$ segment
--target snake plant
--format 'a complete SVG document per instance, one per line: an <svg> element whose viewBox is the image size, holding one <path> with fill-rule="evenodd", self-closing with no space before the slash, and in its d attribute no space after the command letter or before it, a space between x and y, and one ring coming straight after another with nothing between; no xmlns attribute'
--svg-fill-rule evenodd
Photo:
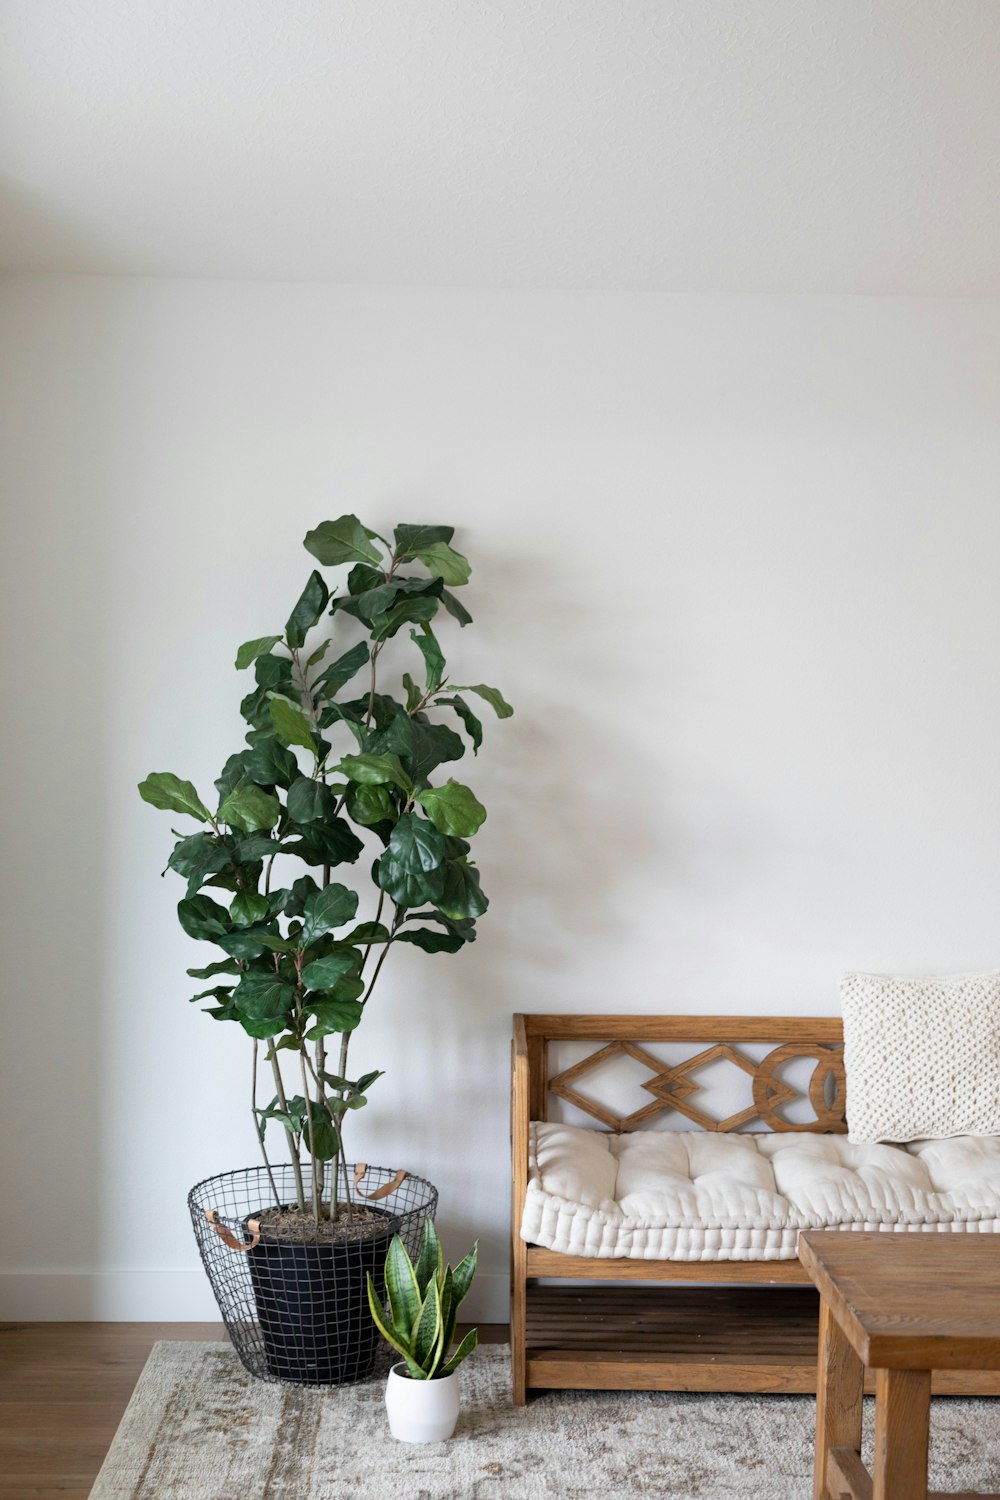
<svg viewBox="0 0 1000 1500"><path fill-rule="evenodd" d="M440 1379L452 1374L478 1343L477 1329L470 1330L451 1354L458 1309L470 1289L477 1265L478 1242L454 1270L446 1264L433 1220L425 1220L422 1244L415 1267L400 1236L393 1237L385 1262L386 1287L389 1301L388 1318L369 1274L367 1280L368 1299L372 1316L382 1336L401 1354L410 1377L417 1380Z"/></svg>

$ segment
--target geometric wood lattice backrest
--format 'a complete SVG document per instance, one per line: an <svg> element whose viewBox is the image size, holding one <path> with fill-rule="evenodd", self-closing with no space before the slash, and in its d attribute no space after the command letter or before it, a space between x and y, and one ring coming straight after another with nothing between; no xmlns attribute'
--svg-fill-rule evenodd
<svg viewBox="0 0 1000 1500"><path fill-rule="evenodd" d="M705 1131L728 1132L757 1120L771 1132L814 1131L846 1133L846 1088L841 1021L828 1018L526 1016L529 1046L534 1053L536 1092L555 1095L619 1134L644 1127L655 1117L675 1112ZM629 1058L647 1071L640 1087L652 1097L645 1105L623 1116L595 1096L590 1074L616 1058ZM752 1104L720 1120L707 1113L699 1102L701 1070L723 1063L750 1077ZM589 1056L550 1076L548 1069L548 1042L559 1040L602 1042ZM667 1064L642 1045L654 1042L708 1043L679 1062ZM813 1117L805 1123L792 1123L782 1111L797 1101L805 1101ZM768 1046L765 1056L753 1059L739 1044ZM537 1098L536 1118L546 1118L544 1098ZM798 1082L789 1081L790 1067Z"/></svg>

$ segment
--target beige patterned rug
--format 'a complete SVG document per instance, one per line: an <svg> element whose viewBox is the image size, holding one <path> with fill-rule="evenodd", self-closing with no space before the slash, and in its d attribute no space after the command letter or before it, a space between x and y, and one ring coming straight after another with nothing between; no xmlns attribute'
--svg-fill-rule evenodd
<svg viewBox="0 0 1000 1500"><path fill-rule="evenodd" d="M811 1492L814 1403L806 1397L621 1393L547 1393L516 1411L509 1401L508 1349L483 1346L462 1367L463 1416L452 1442L421 1447L397 1443L389 1435L384 1416L382 1381L324 1392L264 1384L247 1375L226 1343L161 1342L155 1345L94 1488L90 1500L485 1500L589 1500L599 1497L650 1497L654 1500L804 1500ZM932 1484L939 1489L1000 1490L1000 1400L941 1399L933 1404Z"/></svg>

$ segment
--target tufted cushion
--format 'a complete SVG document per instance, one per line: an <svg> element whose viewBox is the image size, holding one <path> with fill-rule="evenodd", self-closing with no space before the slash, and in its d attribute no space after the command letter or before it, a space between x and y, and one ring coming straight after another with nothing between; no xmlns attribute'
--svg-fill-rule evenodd
<svg viewBox="0 0 1000 1500"><path fill-rule="evenodd" d="M529 1178L521 1235L526 1241L561 1252L596 1257L690 1260L794 1260L799 1231L810 1228L906 1229L1000 1231L1000 1137L931 1139L906 1146L852 1143L843 1136L804 1132L761 1134L647 1131L621 1135L552 1123L532 1124Z"/></svg>
<svg viewBox="0 0 1000 1500"><path fill-rule="evenodd" d="M893 1141L975 1135L992 1136L1000 1133L1000 971L932 979L910 979L862 973L844 974L840 984L843 1012L849 1137L854 1142Z"/></svg>

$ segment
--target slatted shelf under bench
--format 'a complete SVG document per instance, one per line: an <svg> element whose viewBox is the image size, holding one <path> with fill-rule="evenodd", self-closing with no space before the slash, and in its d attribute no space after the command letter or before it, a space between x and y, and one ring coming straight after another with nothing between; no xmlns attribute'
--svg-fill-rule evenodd
<svg viewBox="0 0 1000 1500"><path fill-rule="evenodd" d="M688 1391L740 1391L813 1394L816 1390L818 1295L811 1287L607 1286L529 1285L527 1293L526 1388L633 1389ZM934 1375L935 1394L989 1394L997 1388L992 1372L944 1371Z"/></svg>

